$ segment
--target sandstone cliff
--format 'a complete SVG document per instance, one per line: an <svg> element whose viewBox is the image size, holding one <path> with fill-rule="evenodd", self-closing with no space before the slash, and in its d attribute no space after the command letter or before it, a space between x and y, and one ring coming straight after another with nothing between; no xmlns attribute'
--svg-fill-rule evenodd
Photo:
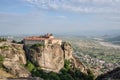
<svg viewBox="0 0 120 80"><path fill-rule="evenodd" d="M83 72L87 71L86 70L85 66L80 61L78 58L73 55L73 50L71 45L69 44L71 43L63 42L62 45L57 44L42 46L44 45L34 46L36 45L29 46L25 46L23 50L23 46L24 45L20 44L5 42L0 42L0 56L1 54L4 58L3 62L2 63L4 67L5 69L6 67L7 72L8 72L16 77L27 77L31 76L30 72L23 66L21 65L25 65L27 60L29 60L34 64L38 66L42 69L49 72L49 71L58 72L64 67L64 62L65 60L69 60L71 65L71 68L78 68ZM24 50L25 48L25 52Z"/></svg>
<svg viewBox="0 0 120 80"><path fill-rule="evenodd" d="M21 65L26 64L26 60L25 53L23 49L23 45L13 43L5 42L1 42L0 45L0 55L4 57L3 64L2 62L3 65L7 70L9 72L17 77L26 77L30 76L30 73Z"/></svg>
<svg viewBox="0 0 120 80"><path fill-rule="evenodd" d="M63 42L62 47L64 54L64 59L70 60L71 64L72 69L73 68L77 68L81 70L81 72L86 72L87 67L79 60L80 59L76 57L73 53L73 49L70 43L66 42Z"/></svg>
<svg viewBox="0 0 120 80"><path fill-rule="evenodd" d="M50 46L44 46L46 47L42 46L31 48L29 48L27 54L29 60L38 65L43 69L47 71L53 71L57 72L64 66L64 62L63 55L64 54L61 47L59 46L61 45L56 45L58 44Z"/></svg>
<svg viewBox="0 0 120 80"><path fill-rule="evenodd" d="M74 56L73 55L73 50L70 44L71 43L63 42L62 45L57 44L42 46L43 45L39 46L29 47L27 46L25 47L26 51L26 55L27 55L29 60L38 65L42 68L41 69L48 71L60 72L58 71L63 68L64 64L64 60L70 60L71 66L73 68L78 68L83 72L87 71L86 70L85 66L81 63L83 62L80 62L80 60Z"/></svg>

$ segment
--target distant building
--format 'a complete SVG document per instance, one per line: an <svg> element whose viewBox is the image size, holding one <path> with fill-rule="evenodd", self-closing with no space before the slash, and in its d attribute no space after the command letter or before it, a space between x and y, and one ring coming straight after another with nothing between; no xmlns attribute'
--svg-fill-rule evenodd
<svg viewBox="0 0 120 80"><path fill-rule="evenodd" d="M52 44L60 44L61 46L62 40L54 38L55 37L51 34L47 34L49 33L46 34L41 36L33 36L24 38L24 43L25 45L32 44L30 45L35 44L41 44L45 45Z"/></svg>

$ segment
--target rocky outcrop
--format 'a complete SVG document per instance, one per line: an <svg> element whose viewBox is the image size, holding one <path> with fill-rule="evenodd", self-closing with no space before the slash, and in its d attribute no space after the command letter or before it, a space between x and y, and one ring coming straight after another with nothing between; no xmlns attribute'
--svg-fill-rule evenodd
<svg viewBox="0 0 120 80"><path fill-rule="evenodd" d="M26 44L23 50L23 46L22 44L18 44L6 42L1 42L0 45L0 56L1 54L4 58L3 65L6 69L6 70L12 74L17 77L29 77L31 75L29 71L26 70L24 66L21 65L27 64L26 63L26 59L30 60L33 63L38 66L42 69L46 71L48 71L59 72L64 66L64 62L65 60L69 60L71 64L71 68L78 68L83 72L85 72L86 68L85 67L79 59L73 55L73 50L71 45L69 44L71 43L63 42L62 45L57 44L49 45L35 45L33 46L29 45L28 47ZM26 55L25 53L26 50ZM25 52L24 50L25 48Z"/></svg>
<svg viewBox="0 0 120 80"><path fill-rule="evenodd" d="M22 65L26 64L26 60L25 53L23 49L23 45L19 44L12 43L6 42L1 42L0 45L0 56L1 54L4 58L3 65L7 70L8 71L14 75L18 77L26 77L30 76L30 74Z"/></svg>
<svg viewBox="0 0 120 80"><path fill-rule="evenodd" d="M71 67L74 68L78 68L83 72L85 72L86 68L85 67L80 61L77 57L73 56L73 50L70 44L70 43L65 42L63 43L62 44L62 45L57 44L42 46L37 47L39 46L29 47L27 45L25 49L27 49L26 51L26 55L27 55L29 60L38 65L42 68L40 69L43 69L47 71L50 71L59 72L59 70L63 68L64 64L64 60L70 60L71 64Z"/></svg>
<svg viewBox="0 0 120 80"><path fill-rule="evenodd" d="M30 61L33 61L31 62L35 63L41 67L41 69L48 71L52 71L57 72L62 68L63 68L64 64L64 59L63 55L64 55L63 51L60 45L56 44L53 45L43 46L42 46L30 48L29 49L27 55L30 57L28 57Z"/></svg>
<svg viewBox="0 0 120 80"><path fill-rule="evenodd" d="M30 72L28 71L21 65L17 62L14 62L9 60L5 60L3 63L4 66L7 70L8 71L12 74L16 76L17 77L29 77L30 76Z"/></svg>
<svg viewBox="0 0 120 80"><path fill-rule="evenodd" d="M81 70L81 72L86 72L86 68L87 69L85 65L79 60L80 59L76 57L73 53L73 49L70 43L66 42L63 42L62 47L62 48L64 52L64 59L70 60L71 64L72 69L73 68L77 68Z"/></svg>

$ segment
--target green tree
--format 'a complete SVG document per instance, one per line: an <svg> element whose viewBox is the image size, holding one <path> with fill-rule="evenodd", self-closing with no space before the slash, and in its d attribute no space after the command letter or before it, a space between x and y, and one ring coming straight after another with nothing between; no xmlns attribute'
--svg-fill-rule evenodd
<svg viewBox="0 0 120 80"><path fill-rule="evenodd" d="M27 69L31 72L35 69L35 67L29 60L26 65Z"/></svg>
<svg viewBox="0 0 120 80"><path fill-rule="evenodd" d="M57 74L58 73L50 72L49 75L49 80L61 80Z"/></svg>
<svg viewBox="0 0 120 80"><path fill-rule="evenodd" d="M61 74L59 75L61 80L74 80L74 79L71 75L67 73L68 74Z"/></svg>
<svg viewBox="0 0 120 80"><path fill-rule="evenodd" d="M3 64L2 64L4 60L4 58L1 54L0 56L0 68L2 68Z"/></svg>
<svg viewBox="0 0 120 80"><path fill-rule="evenodd" d="M70 66L70 61L69 60L65 60L64 63L64 67L67 72L71 67Z"/></svg>
<svg viewBox="0 0 120 80"><path fill-rule="evenodd" d="M30 47L33 48L44 46L43 44L34 44Z"/></svg>
<svg viewBox="0 0 120 80"><path fill-rule="evenodd" d="M90 69L87 70L88 76L88 80L95 80L95 77L93 73Z"/></svg>

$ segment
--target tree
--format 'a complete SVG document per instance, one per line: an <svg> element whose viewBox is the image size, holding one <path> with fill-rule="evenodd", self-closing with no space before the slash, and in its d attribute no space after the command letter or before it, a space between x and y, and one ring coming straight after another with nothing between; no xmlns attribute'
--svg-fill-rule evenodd
<svg viewBox="0 0 120 80"><path fill-rule="evenodd" d="M13 40L12 39L12 43L17 43L17 41Z"/></svg>
<svg viewBox="0 0 120 80"><path fill-rule="evenodd" d="M70 61L69 60L65 60L64 63L64 67L67 72L71 67L70 66Z"/></svg>
<svg viewBox="0 0 120 80"><path fill-rule="evenodd" d="M35 67L29 60L26 65L27 69L31 72L35 69Z"/></svg>
<svg viewBox="0 0 120 80"><path fill-rule="evenodd" d="M0 67L1 69L3 65L2 64L4 60L4 58L1 54L0 56Z"/></svg>
<svg viewBox="0 0 120 80"><path fill-rule="evenodd" d="M95 77L93 73L90 69L87 70L88 76L88 80L95 80Z"/></svg>
<svg viewBox="0 0 120 80"><path fill-rule="evenodd" d="M58 73L50 72L49 75L49 80L61 80L57 74Z"/></svg>

